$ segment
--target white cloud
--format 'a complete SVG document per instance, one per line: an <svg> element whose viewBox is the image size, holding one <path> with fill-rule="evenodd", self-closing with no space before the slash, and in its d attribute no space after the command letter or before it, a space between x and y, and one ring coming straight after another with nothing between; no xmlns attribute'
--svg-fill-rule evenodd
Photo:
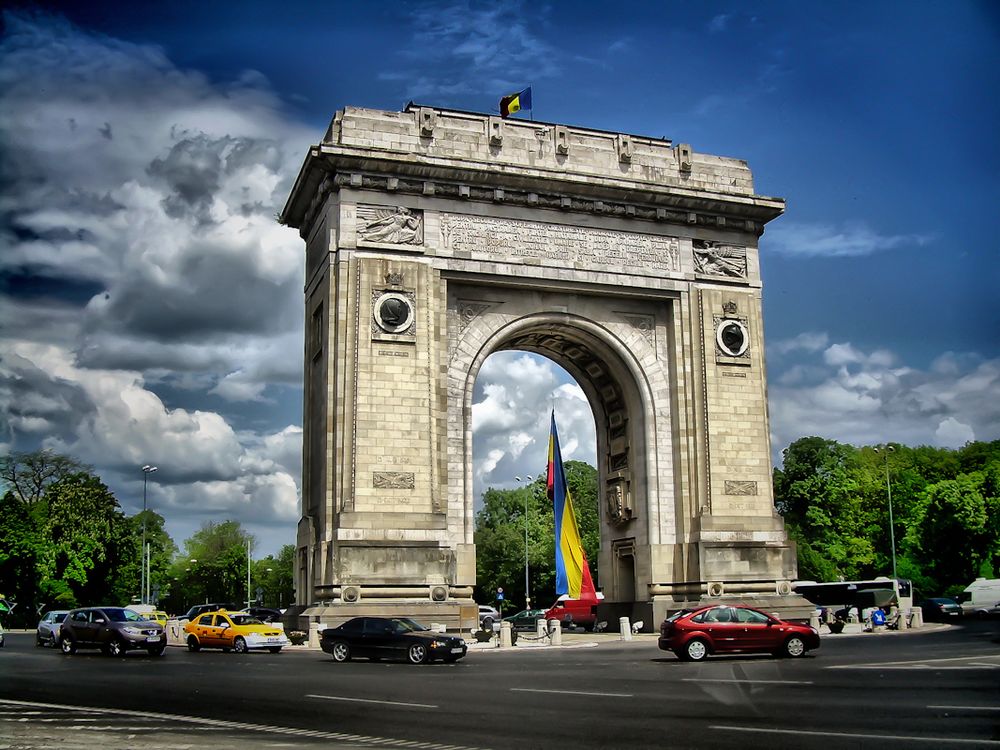
<svg viewBox="0 0 1000 750"><path fill-rule="evenodd" d="M5 325L0 334L0 411L8 415L1 440L5 450L27 450L43 444L91 463L130 513L142 505L137 467L151 462L161 467L150 490L172 529L193 532L208 512L214 521L234 516L264 531L272 548L294 541L301 445L299 427L235 430L239 407L216 410L205 404L263 402L268 387L301 388L302 246L296 232L275 222L308 144L318 137L285 117L282 103L259 74L245 73L232 82L217 83L173 65L161 49L87 33L62 20L7 14L0 49L0 153L6 177L0 192L0 271L35 280L31 295L16 288L0 296Z"/></svg>
<svg viewBox="0 0 1000 750"><path fill-rule="evenodd" d="M884 349L866 351L845 341L818 351L770 352L769 367L772 376L769 397L773 449L777 461L783 448L800 437L816 435L856 445L867 445L890 441L913 445L930 445L957 448L972 440L993 440L1000 437L1000 361L971 354L944 353L926 370L900 363L898 355Z"/></svg>
<svg viewBox="0 0 1000 750"><path fill-rule="evenodd" d="M826 224L813 224L782 221L769 228L766 242L762 246L767 250L794 257L852 257L869 255L902 247L922 246L929 241L928 237L913 234L903 235L882 235L860 222L837 227Z"/></svg>
<svg viewBox="0 0 1000 750"><path fill-rule="evenodd" d="M569 375L550 360L536 355L516 351L495 353L487 359L480 371L477 382L477 393L481 394L473 405L473 458L476 500L489 487L512 487L514 476L544 476L547 465L550 413L554 408L564 460L582 460L594 465L596 461L596 441L593 414L582 390Z"/></svg>

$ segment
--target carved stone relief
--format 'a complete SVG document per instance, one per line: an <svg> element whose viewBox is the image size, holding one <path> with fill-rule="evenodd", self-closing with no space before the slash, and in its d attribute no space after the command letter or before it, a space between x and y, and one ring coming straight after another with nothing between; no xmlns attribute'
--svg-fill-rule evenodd
<svg viewBox="0 0 1000 750"><path fill-rule="evenodd" d="M423 219L422 212L403 207L389 208L359 205L357 209L358 223L358 240L364 242L386 244L423 245Z"/></svg>
<svg viewBox="0 0 1000 750"><path fill-rule="evenodd" d="M724 495L742 495L749 496L758 494L756 481L736 480L725 480L724 485Z"/></svg>
<svg viewBox="0 0 1000 750"><path fill-rule="evenodd" d="M442 214L440 218L442 246L450 252L489 256L506 260L523 257L540 258L555 261L564 265L576 263L595 267L640 268L647 273L674 273L679 271L679 244L677 238L531 221L448 214Z"/></svg>
<svg viewBox="0 0 1000 750"><path fill-rule="evenodd" d="M746 248L731 246L707 240L693 240L693 247L696 274L741 278L746 278L747 270Z"/></svg>
<svg viewBox="0 0 1000 750"><path fill-rule="evenodd" d="M622 317L634 328L640 332L651 347L655 347L655 321L653 316L645 315L635 315L623 314Z"/></svg>
<svg viewBox="0 0 1000 750"><path fill-rule="evenodd" d="M414 489L415 483L415 474L412 472L373 472L373 486L378 489Z"/></svg>

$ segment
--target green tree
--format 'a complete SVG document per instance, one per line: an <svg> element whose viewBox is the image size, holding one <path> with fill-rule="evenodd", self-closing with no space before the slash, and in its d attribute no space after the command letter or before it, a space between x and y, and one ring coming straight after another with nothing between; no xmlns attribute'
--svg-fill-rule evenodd
<svg viewBox="0 0 1000 750"><path fill-rule="evenodd" d="M930 485L926 488L916 521L907 538L907 542L923 565L926 573L941 588L971 581L979 573L982 563L988 562L996 547L995 525L997 520L991 517L996 507L995 498L986 499L991 490L987 484L987 476L982 471L962 474L955 479L945 479Z"/></svg>
<svg viewBox="0 0 1000 750"><path fill-rule="evenodd" d="M72 457L59 454L47 449L31 452L13 452L0 457L0 480L13 495L15 499L30 506L40 501L50 485L74 474L92 472L91 468Z"/></svg>
<svg viewBox="0 0 1000 750"><path fill-rule="evenodd" d="M528 558L533 606L547 606L555 597L555 550L553 509L546 493L544 477L540 477L526 487L510 490L488 489L483 496L483 507L476 516L475 535L477 554L477 599L484 602L493 602L498 586L504 589L505 599L512 607L522 608L525 601L524 574L525 505L527 499ZM567 484L573 499L577 522L586 555L596 582L598 553L600 549L600 524L597 503L597 470L583 462L569 461L564 464Z"/></svg>
<svg viewBox="0 0 1000 750"><path fill-rule="evenodd" d="M43 529L49 543L38 561L41 594L47 600L64 606L107 601L126 603L133 586L131 574L136 556L136 547L130 524L120 508L117 500L104 483L94 475L81 472L60 479L46 488L43 501L47 509Z"/></svg>
<svg viewBox="0 0 1000 750"><path fill-rule="evenodd" d="M254 580L263 590L263 606L282 609L293 603L294 599L293 567L295 558L295 545L284 545L279 551L277 556L270 555L254 563Z"/></svg>
<svg viewBox="0 0 1000 750"><path fill-rule="evenodd" d="M194 604L205 602L247 602L247 590L248 542L252 573L252 552L257 540L236 521L229 520L219 523L207 521L194 535L184 542L184 552L175 559L169 574L172 580L171 595L166 603L174 612L181 614Z"/></svg>

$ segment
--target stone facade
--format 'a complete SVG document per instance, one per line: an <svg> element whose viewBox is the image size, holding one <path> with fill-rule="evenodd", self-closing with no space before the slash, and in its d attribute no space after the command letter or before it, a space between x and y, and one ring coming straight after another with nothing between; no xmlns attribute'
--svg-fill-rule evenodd
<svg viewBox="0 0 1000 750"><path fill-rule="evenodd" d="M338 113L322 142L310 150L281 218L306 240L306 348L302 519L298 535L297 597L313 618L333 622L362 611L433 611L437 620L457 627L474 585L471 402L476 375L489 354L507 348L548 355L574 375L592 403L597 430L602 532L599 572L609 612L651 617L703 597L736 597L787 610L796 557L773 506L757 241L765 223L783 211L783 201L756 195L745 162L697 153L669 141L413 106L400 113L348 108Z"/></svg>

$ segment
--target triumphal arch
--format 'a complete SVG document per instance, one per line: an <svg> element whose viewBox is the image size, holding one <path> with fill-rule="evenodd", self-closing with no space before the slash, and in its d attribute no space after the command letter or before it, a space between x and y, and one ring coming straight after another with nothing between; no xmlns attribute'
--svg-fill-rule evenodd
<svg viewBox="0 0 1000 750"><path fill-rule="evenodd" d="M476 583L471 413L474 379L487 356L507 348L539 353L557 362L575 377L589 398L596 422L602 544L598 564L608 615L626 614L653 624L665 611L703 600L745 600L784 612L803 601L790 592L796 569L795 551L773 506L758 241L767 222L783 213L783 200L757 195L745 161L703 154L668 140L411 105L400 113L348 107L337 113L322 142L310 149L281 217L306 240L304 460L296 578L298 603L311 618L331 622L366 612L405 612L455 627Z"/></svg>

